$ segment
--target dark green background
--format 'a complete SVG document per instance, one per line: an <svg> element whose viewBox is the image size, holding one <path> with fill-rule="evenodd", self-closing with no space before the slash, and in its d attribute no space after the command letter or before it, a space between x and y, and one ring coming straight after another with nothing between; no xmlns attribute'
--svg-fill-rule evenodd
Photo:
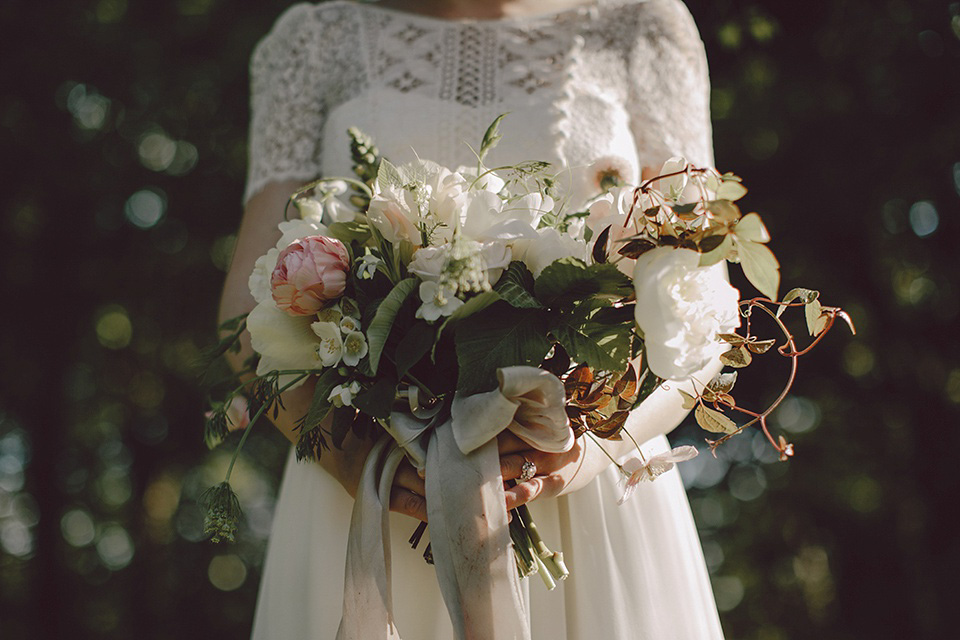
<svg viewBox="0 0 960 640"><path fill-rule="evenodd" d="M249 519L239 545L200 544L195 498L224 468L223 452L207 453L199 440L203 404L191 362L211 337L217 300L239 215L245 160L248 55L288 2L269 0L241 6L221 0L80 0L68 3L4 2L0 8L0 164L0 301L0 635L6 640L33 638L239 638L248 635L268 518L286 445L267 428L254 435L260 454L245 461L239 489ZM811 286L855 316L860 335L851 339L840 329L803 362L793 396L777 422L796 443L798 456L788 464L774 463L749 436L685 469L728 638L943 638L953 636L960 553L950 514L956 515L960 359L956 254L960 197L960 3L900 0L811 2L690 0L711 62L717 163L744 176L751 191L743 204L764 214L782 263L785 286ZM739 402L757 407L773 389L777 363L740 385ZM685 425L677 437L698 442L703 434Z"/></svg>

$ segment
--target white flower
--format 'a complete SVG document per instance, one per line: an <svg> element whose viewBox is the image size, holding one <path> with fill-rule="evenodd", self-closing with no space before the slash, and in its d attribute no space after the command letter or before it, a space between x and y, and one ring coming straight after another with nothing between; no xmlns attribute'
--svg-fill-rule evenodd
<svg viewBox="0 0 960 640"><path fill-rule="evenodd" d="M519 240L513 243L513 259L523 261L533 274L535 278L548 266L555 261L563 258L572 257L585 260L587 255L587 245L583 241L563 233L552 227L548 227L538 230L536 238Z"/></svg>
<svg viewBox="0 0 960 640"><path fill-rule="evenodd" d="M412 191L398 187L388 186L382 189L377 187L368 207L367 217L388 242L395 245L404 240L419 246L421 239L419 228L419 206Z"/></svg>
<svg viewBox="0 0 960 640"><path fill-rule="evenodd" d="M465 303L455 296L456 289L449 285L441 285L436 282L421 282L419 292L422 304L416 313L416 318L421 318L431 323L443 316L448 316Z"/></svg>
<svg viewBox="0 0 960 640"><path fill-rule="evenodd" d="M360 390L360 385L355 381L347 385L336 385L331 391L327 399L336 407L352 406L352 401L354 397Z"/></svg>
<svg viewBox="0 0 960 640"><path fill-rule="evenodd" d="M362 279L372 279L375 275L377 269L382 262L380 258L372 254L367 253L362 258L358 270L358 276Z"/></svg>
<svg viewBox="0 0 960 640"><path fill-rule="evenodd" d="M334 366L339 363L343 354L343 342L339 326L333 322L315 322L310 325L313 331L320 340L313 350L323 367L329 367Z"/></svg>
<svg viewBox="0 0 960 640"><path fill-rule="evenodd" d="M361 314L359 306L355 300L346 296L344 296L339 299L338 306L343 316L348 316L358 321L360 320Z"/></svg>
<svg viewBox="0 0 960 640"><path fill-rule="evenodd" d="M725 280L723 266L699 267L700 254L693 250L658 247L642 254L636 261L633 277L637 300L635 310L636 321L644 336L644 342L650 368L659 377L671 380L685 380L706 365L724 349L716 339L717 333L729 333L740 325L738 310L739 292Z"/></svg>
<svg viewBox="0 0 960 640"><path fill-rule="evenodd" d="M645 464L640 458L630 458L622 464L622 470L629 475L625 485L624 492L617 504L622 504L631 497L638 485L645 480L653 481L660 475L672 469L676 462L686 461L698 455L698 451L694 446L684 445L674 448L670 451L652 456Z"/></svg>
<svg viewBox="0 0 960 640"><path fill-rule="evenodd" d="M449 258L449 245L445 244L438 247L422 247L416 250L413 258L408 266L408 271L417 275L424 281L438 281L445 265Z"/></svg>
<svg viewBox="0 0 960 640"><path fill-rule="evenodd" d="M330 305L319 310L316 315L317 321L338 324L340 323L343 316L341 309L339 308L339 304L333 304L335 305Z"/></svg>
<svg viewBox="0 0 960 640"><path fill-rule="evenodd" d="M279 310L271 300L257 305L249 314L247 320L247 328L250 334L253 349L261 355L257 370L259 376L274 370L315 369L323 366L317 356L318 337L311 329L311 316L292 316ZM292 378L285 376L280 379L283 385Z"/></svg>
<svg viewBox="0 0 960 640"><path fill-rule="evenodd" d="M596 160L584 171L583 176L587 192L595 194L603 192L609 189L627 184L632 180L635 173L633 167L627 159L620 156L604 156Z"/></svg>
<svg viewBox="0 0 960 640"><path fill-rule="evenodd" d="M368 345L363 333L359 331L352 331L344 335L343 342L343 349L342 356L344 364L351 366L356 366L359 362L368 352Z"/></svg>
<svg viewBox="0 0 960 640"><path fill-rule="evenodd" d="M350 316L343 316L339 324L341 332L345 335L349 333L355 332L360 330L360 323L358 319Z"/></svg>

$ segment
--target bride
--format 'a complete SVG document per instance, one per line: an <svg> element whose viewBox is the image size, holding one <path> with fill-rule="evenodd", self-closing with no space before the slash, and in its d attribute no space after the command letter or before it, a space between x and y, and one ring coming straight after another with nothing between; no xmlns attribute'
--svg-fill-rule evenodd
<svg viewBox="0 0 960 640"><path fill-rule="evenodd" d="M414 160L414 153L447 166L471 164L471 148L498 114L510 112L501 125L503 139L491 154L491 167L534 159L568 167L573 192L588 195L598 172L614 169L631 183L677 154L700 166L712 165L706 60L695 25L680 0L383 0L377 4L333 0L289 7L253 54L249 169L243 220L221 303L221 319L231 318L253 308L246 282L256 259L274 245L288 196L299 186L315 177L351 175L347 128L354 125L373 137L384 156L397 163ZM517 479L526 460L535 463L537 475L505 492L508 509L527 502L546 540L564 552L572 576L552 593L537 582L522 584L532 639L699 639L723 637L698 538L680 478L675 470L639 487L632 500L618 507L620 473L588 438L580 438L572 451L557 455L529 450L519 440L501 439L502 476ZM340 620L347 532L360 470L371 443L348 439L342 450L323 451L318 463L297 463L291 451L279 495L254 621L253 638L267 640L333 639ZM419 520L426 520L423 482L409 465L399 471L391 498L394 612L399 633L408 640L440 640L454 635L431 568L405 541ZM669 449L665 435L684 418L678 393L660 389L631 414L627 427L648 456ZM285 395L285 407L274 423L293 442L295 423L307 410L313 390L309 384ZM618 458L631 454L627 446L609 442L608 452ZM248 340L237 362L250 354ZM697 377L708 380L719 365Z"/></svg>

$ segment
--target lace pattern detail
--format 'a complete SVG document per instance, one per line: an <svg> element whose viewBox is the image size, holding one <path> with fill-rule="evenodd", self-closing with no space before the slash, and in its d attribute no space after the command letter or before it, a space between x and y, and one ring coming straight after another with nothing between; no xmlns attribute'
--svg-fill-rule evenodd
<svg viewBox="0 0 960 640"><path fill-rule="evenodd" d="M670 156L681 154L698 163L712 163L709 115L709 86L703 46L691 17L680 0L596 0L589 6L531 18L448 21L342 0L296 5L287 10L257 47L251 61L251 129L246 200L270 182L288 179L309 180L323 171L323 129L331 110L361 96L377 94L368 109L377 109L381 124L389 126L390 113L383 96L396 95L398 105L406 98L432 105L423 125L430 130L409 132L410 142L441 163L462 157L463 140L476 140L490 121L504 111L520 110L530 122L512 122L533 138L539 130L549 140L548 159L573 164L611 153L602 142L590 149L590 139L631 137L639 165L657 166ZM609 131L619 126L618 111L628 120L622 131Z"/></svg>

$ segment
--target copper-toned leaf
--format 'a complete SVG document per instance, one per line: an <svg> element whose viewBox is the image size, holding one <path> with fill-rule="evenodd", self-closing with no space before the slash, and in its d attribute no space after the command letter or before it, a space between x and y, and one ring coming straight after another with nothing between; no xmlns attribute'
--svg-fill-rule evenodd
<svg viewBox="0 0 960 640"><path fill-rule="evenodd" d="M637 378L636 371L631 363L628 362L626 371L620 378L614 388L614 393L622 398L626 400L635 397L637 390Z"/></svg>
<svg viewBox="0 0 960 640"><path fill-rule="evenodd" d="M722 333L717 335L718 338L726 342L732 346L736 347L740 346L746 342L746 338L737 334Z"/></svg>
<svg viewBox="0 0 960 640"><path fill-rule="evenodd" d="M840 310L836 312L836 316L841 318L847 325L853 335L856 335L856 330L852 319L844 310Z"/></svg>
<svg viewBox="0 0 960 640"><path fill-rule="evenodd" d="M721 245L726 238L725 229L720 233L705 236L698 244L698 248L701 253L706 253L715 249Z"/></svg>
<svg viewBox="0 0 960 640"><path fill-rule="evenodd" d="M717 394L728 394L733 388L737 378L738 372L734 371L734 372L719 374L706 386Z"/></svg>
<svg viewBox="0 0 960 640"><path fill-rule="evenodd" d="M594 263L599 264L606 263L608 258L608 248L611 225L607 225L601 232L594 243L592 251L592 255Z"/></svg>
<svg viewBox="0 0 960 640"><path fill-rule="evenodd" d="M730 407L736 407L736 402L733 396L726 393L722 393L717 395L717 400L722 403Z"/></svg>
<svg viewBox="0 0 960 640"><path fill-rule="evenodd" d="M592 385L593 381L593 372L587 365L579 365L574 370L569 373L564 381L568 400L577 400L583 395L587 393Z"/></svg>
<svg viewBox="0 0 960 640"><path fill-rule="evenodd" d="M744 346L735 347L727 351L720 355L720 359L723 364L736 368L740 368L748 366L752 361L752 357L749 350Z"/></svg>
<svg viewBox="0 0 960 640"><path fill-rule="evenodd" d="M656 247L658 245L647 239L635 239L627 242L618 250L618 253L628 258L635 259L644 253Z"/></svg>
<svg viewBox="0 0 960 640"><path fill-rule="evenodd" d="M753 354L761 354L765 353L774 346L776 340L772 339L767 340L747 342L746 346Z"/></svg>
<svg viewBox="0 0 960 640"><path fill-rule="evenodd" d="M734 434L737 430L737 426L735 422L727 416L721 412L710 408L702 404L698 404L695 413L695 417L698 424L705 430L717 433Z"/></svg>
<svg viewBox="0 0 960 640"><path fill-rule="evenodd" d="M621 439L619 433L629 415L629 411L617 411L608 418L597 422L590 430L600 438L617 440Z"/></svg>

